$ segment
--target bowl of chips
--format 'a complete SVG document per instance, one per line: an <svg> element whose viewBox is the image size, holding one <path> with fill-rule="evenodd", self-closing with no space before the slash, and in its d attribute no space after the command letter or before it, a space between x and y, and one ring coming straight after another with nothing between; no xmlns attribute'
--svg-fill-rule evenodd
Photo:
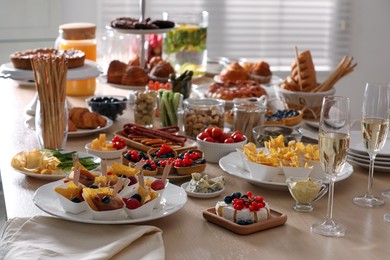
<svg viewBox="0 0 390 260"><path fill-rule="evenodd" d="M293 141L300 142L303 135L302 134L300 130L294 128L283 126L256 126L258 127L254 127L252 131L255 142L257 147L264 147L266 142L271 140L271 138L276 138L281 135L283 135L283 141L286 146L287 146L290 141Z"/></svg>

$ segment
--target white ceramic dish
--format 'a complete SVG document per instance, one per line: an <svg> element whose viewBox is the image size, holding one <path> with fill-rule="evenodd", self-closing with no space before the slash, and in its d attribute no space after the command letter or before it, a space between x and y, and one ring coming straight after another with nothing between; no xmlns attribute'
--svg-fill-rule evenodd
<svg viewBox="0 0 390 260"><path fill-rule="evenodd" d="M287 190L287 185L285 182L286 178L284 174L275 175L271 181L261 181L253 179L248 171L243 168L241 159L237 152L233 152L228 155L222 158L219 162L219 166L226 172L232 175L248 181L248 182L260 187L266 188L274 190ZM336 182L343 180L351 176L353 169L352 165L347 162L341 174L336 178Z"/></svg>
<svg viewBox="0 0 390 260"><path fill-rule="evenodd" d="M357 131L351 131L350 136L350 149L352 152L359 153L364 155L368 155L366 150L363 144L362 135L360 130L355 130ZM390 159L390 142L386 142L384 146L380 152L378 153L377 158L380 157L388 157L386 158Z"/></svg>
<svg viewBox="0 0 390 260"><path fill-rule="evenodd" d="M102 70L96 62L89 60L85 60L84 66L76 68L69 69L67 75L67 80L77 80L91 78L95 78L99 76L102 72ZM13 66L12 62L4 64L0 66L0 72L11 75L8 77L15 80L27 81L30 80L34 80L34 74L33 70L26 70L18 69Z"/></svg>
<svg viewBox="0 0 390 260"><path fill-rule="evenodd" d="M181 185L181 186L187 193L187 195L191 197L204 199L217 197L218 196L224 192L224 188L218 191L213 192L209 193L201 193L189 191L186 189L189 184L189 182L186 182Z"/></svg>
<svg viewBox="0 0 390 260"><path fill-rule="evenodd" d="M144 91L146 88L146 86L133 86L117 84L109 83L107 81L107 75L100 75L102 76L98 77L98 81L103 84L106 84L112 87L121 89L137 91Z"/></svg>
<svg viewBox="0 0 390 260"><path fill-rule="evenodd" d="M58 174L53 175L45 174L36 174L20 170L12 167L12 165L10 166L16 171L23 174L28 176L31 177L44 180L48 180L52 181L59 180L66 177L68 173ZM79 156L79 158L92 157L93 157L94 162L100 164L101 159L100 158L93 155L82 152L77 152L77 153ZM98 169L100 166L97 167L90 170L92 171ZM69 151L61 151L64 153L71 152Z"/></svg>
<svg viewBox="0 0 390 260"><path fill-rule="evenodd" d="M113 159L120 158L122 154L122 152L126 150L127 148L127 146L121 149L117 150L104 151L102 150L95 150L91 148L91 144L92 144L91 142L87 144L86 143L85 148L88 154L91 154L96 156L102 159Z"/></svg>
<svg viewBox="0 0 390 260"><path fill-rule="evenodd" d="M369 168L369 163L368 163L364 161L364 162L356 158L349 156L347 160L368 170ZM374 166L374 170L376 171L383 172L387 172L387 174L390 170L390 166L382 166L375 163ZM367 172L368 174L368 171Z"/></svg>
<svg viewBox="0 0 390 260"><path fill-rule="evenodd" d="M54 187L59 185L60 181L54 182L41 186L35 193L33 199L34 204L43 211L51 215L64 219L76 222L99 224L128 224L144 222L165 217L174 213L181 209L187 203L187 194L182 188L175 185L169 184L168 185L163 195L161 203L161 207L153 210L151 215L147 217L136 219L130 219L124 210L120 213L120 219L111 221L97 220L93 219L92 215L88 211L77 214L67 213L62 208L54 193Z"/></svg>
<svg viewBox="0 0 390 260"><path fill-rule="evenodd" d="M368 153L364 154L359 152L354 152L356 151L349 150L348 155L352 156L353 157L360 159L365 159L363 160L369 161L369 157ZM383 163L385 164L390 161L390 159L389 157L385 157L377 156L375 160L375 163L379 163L379 164Z"/></svg>
<svg viewBox="0 0 390 260"><path fill-rule="evenodd" d="M78 137L90 135L95 133L104 131L111 127L113 125L113 121L107 117L103 116L107 121L106 126L93 129L79 129L75 132L68 132L68 138L71 137ZM25 123L26 127L32 130L35 130L35 117L32 117L25 121Z"/></svg>

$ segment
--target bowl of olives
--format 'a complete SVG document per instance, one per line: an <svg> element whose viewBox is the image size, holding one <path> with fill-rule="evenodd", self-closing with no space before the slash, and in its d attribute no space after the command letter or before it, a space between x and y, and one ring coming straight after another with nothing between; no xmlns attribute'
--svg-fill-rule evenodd
<svg viewBox="0 0 390 260"><path fill-rule="evenodd" d="M90 108L91 111L107 117L114 121L116 120L118 116L122 115L125 111L129 102L127 98L123 96L95 96L86 100L87 103Z"/></svg>

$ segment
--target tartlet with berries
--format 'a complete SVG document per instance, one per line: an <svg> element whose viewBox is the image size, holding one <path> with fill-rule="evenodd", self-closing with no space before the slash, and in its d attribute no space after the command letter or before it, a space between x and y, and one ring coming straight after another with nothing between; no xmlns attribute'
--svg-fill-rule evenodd
<svg viewBox="0 0 390 260"><path fill-rule="evenodd" d="M266 117L265 118L265 125L274 125L293 126L299 124L303 119L303 115L302 111L291 109L285 109L283 110L278 110L277 112L273 113L267 113Z"/></svg>
<svg viewBox="0 0 390 260"><path fill-rule="evenodd" d="M157 173L158 175L162 175L165 168L167 164L171 164L173 166L175 159L176 158L168 158L170 159L157 160L153 161L156 163L157 169ZM169 172L168 175L170 175L174 173L175 172L175 168L173 167L171 167Z"/></svg>
<svg viewBox="0 0 390 260"><path fill-rule="evenodd" d="M206 167L206 161L204 158L203 154L204 153L199 150L187 150L179 155L175 160L173 164L177 174L180 175L191 175L191 173L197 172L199 173L204 171Z"/></svg>
<svg viewBox="0 0 390 260"><path fill-rule="evenodd" d="M142 159L147 160L151 158L145 153L141 151L131 150L127 150L129 151L124 151L122 154L122 164L127 165L133 166Z"/></svg>
<svg viewBox="0 0 390 260"><path fill-rule="evenodd" d="M218 201L215 207L216 214L228 220L241 225L247 225L270 219L270 210L267 203L262 196L254 196L251 191L245 194L241 194L240 192L236 192L224 197L224 201Z"/></svg>
<svg viewBox="0 0 390 260"><path fill-rule="evenodd" d="M163 144L161 147L155 148L150 149L147 153L149 157L153 160L163 160L171 158L176 158L177 156L177 152L171 147L169 145Z"/></svg>
<svg viewBox="0 0 390 260"><path fill-rule="evenodd" d="M149 159L142 159L139 163L142 161L146 163L141 168L144 175L145 176L156 176L157 174L157 166L155 162L153 160Z"/></svg>

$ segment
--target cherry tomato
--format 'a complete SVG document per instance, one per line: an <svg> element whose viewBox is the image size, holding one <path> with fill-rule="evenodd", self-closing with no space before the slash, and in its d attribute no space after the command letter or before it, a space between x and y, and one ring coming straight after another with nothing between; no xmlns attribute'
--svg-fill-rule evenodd
<svg viewBox="0 0 390 260"><path fill-rule="evenodd" d="M226 138L224 141L224 143L234 143L235 142L233 138L229 137L230 138Z"/></svg>
<svg viewBox="0 0 390 260"><path fill-rule="evenodd" d="M203 132L201 132L198 136L199 139L204 140L206 137L210 137L209 133L205 131Z"/></svg>
<svg viewBox="0 0 390 260"><path fill-rule="evenodd" d="M221 136L220 137L219 141L222 143L225 142L226 139L231 138L231 135L227 133L223 132Z"/></svg>
<svg viewBox="0 0 390 260"><path fill-rule="evenodd" d="M211 138L212 136L215 140L219 140L221 136L223 133L222 129L218 127L214 127L212 130L212 133Z"/></svg>
<svg viewBox="0 0 390 260"><path fill-rule="evenodd" d="M232 136L232 137L235 142L240 142L245 140L244 136L240 133L237 133Z"/></svg>
<svg viewBox="0 0 390 260"><path fill-rule="evenodd" d="M215 140L211 137L207 137L202 141L211 142L215 142Z"/></svg>
<svg viewBox="0 0 390 260"><path fill-rule="evenodd" d="M211 127L209 127L205 129L205 132L207 132L211 138L212 135L212 132L213 128Z"/></svg>

